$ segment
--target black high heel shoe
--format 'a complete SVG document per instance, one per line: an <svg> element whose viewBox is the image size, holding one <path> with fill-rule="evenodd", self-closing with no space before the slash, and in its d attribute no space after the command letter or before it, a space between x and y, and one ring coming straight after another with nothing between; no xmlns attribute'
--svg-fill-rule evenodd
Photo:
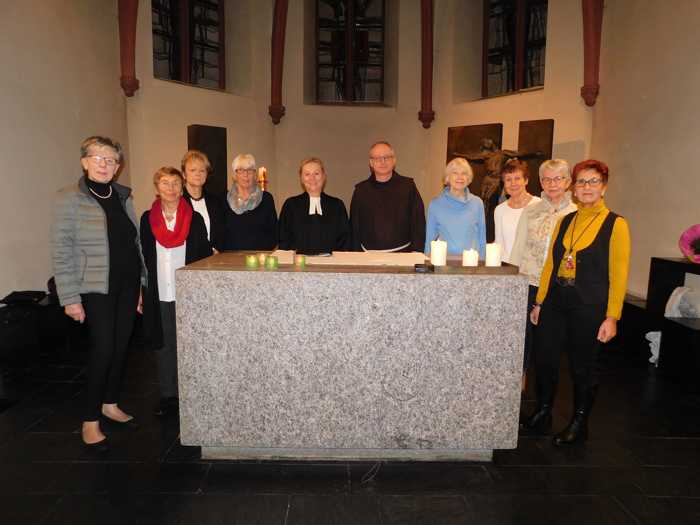
<svg viewBox="0 0 700 525"><path fill-rule="evenodd" d="M122 429L137 430L140 428L140 424L132 417L128 420L123 422L115 420L103 414L102 419L106 424L114 429Z"/></svg>
<svg viewBox="0 0 700 525"><path fill-rule="evenodd" d="M89 452L95 454L105 454L109 452L110 448L108 438L104 437L106 438L98 442L89 444L82 441L83 447Z"/></svg>

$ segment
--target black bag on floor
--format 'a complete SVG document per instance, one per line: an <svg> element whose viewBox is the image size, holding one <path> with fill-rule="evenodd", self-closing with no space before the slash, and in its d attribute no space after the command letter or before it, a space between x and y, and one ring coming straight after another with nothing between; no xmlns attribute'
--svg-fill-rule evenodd
<svg viewBox="0 0 700 525"><path fill-rule="evenodd" d="M9 305L35 305L40 303L47 295L47 293L43 291L14 291L3 298L0 302Z"/></svg>
<svg viewBox="0 0 700 525"><path fill-rule="evenodd" d="M0 307L0 360L7 362L13 362L23 361L39 349L39 314L40 308L37 304L27 303L19 303Z"/></svg>

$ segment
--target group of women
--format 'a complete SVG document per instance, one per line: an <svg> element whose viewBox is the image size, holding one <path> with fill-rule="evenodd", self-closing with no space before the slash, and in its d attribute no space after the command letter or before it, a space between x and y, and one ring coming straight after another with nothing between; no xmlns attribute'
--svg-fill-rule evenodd
<svg viewBox="0 0 700 525"><path fill-rule="evenodd" d="M153 176L155 200L137 223L130 189L113 181L123 162L121 145L107 137L93 136L82 142L80 160L83 172L77 183L58 191L52 223L52 257L59 300L67 315L78 322L88 321L90 345L87 387L81 438L85 446L97 452L106 452L110 446L99 422L133 428L139 425L118 404L126 353L137 311L143 313L144 335L148 345L155 351L161 399L154 413L161 416L177 412L178 400L175 304L175 270L219 251L228 250L268 250L278 246L313 253L347 249L350 243L348 216L343 202L322 192L326 177L323 163L317 158L306 159L300 166L300 179L305 192L286 201L278 222L273 197L258 187L255 160L252 155L238 155L233 162L234 183L223 203L203 188L211 168L207 155L197 151L188 151L182 160L181 169L162 167Z"/></svg>
<svg viewBox="0 0 700 525"><path fill-rule="evenodd" d="M601 344L615 337L626 290L630 252L630 236L626 220L607 209L603 198L607 189L609 174L608 167L600 161L588 160L578 163L571 172L567 161L554 158L541 164L538 175L543 189L541 199L526 192L529 176L527 164L516 158L505 163L501 176L508 199L495 208L495 241L501 245L504 260L519 267L520 272L528 276L529 284L523 374L523 389L530 361L535 358L537 404L533 413L522 418L521 429L532 434L548 434L552 424L552 410L558 384L560 354L564 349L568 355L574 391L574 406L570 423L552 438L556 446L583 442L588 436L588 420L597 391L597 362ZM483 258L485 235L483 202L467 190L473 176L467 160L456 158L447 165L445 179L446 189L429 206L425 252L429 251L429 241L438 237L448 242L448 253L460 254L463 249L477 248Z"/></svg>
<svg viewBox="0 0 700 525"><path fill-rule="evenodd" d="M162 167L153 176L156 199L137 224L130 190L113 180L124 160L121 145L106 137L93 136L81 144L82 176L77 183L58 192L52 224L53 263L59 300L69 318L89 324L90 352L82 439L85 446L100 453L110 449L99 421L136 428L134 418L119 407L118 400L127 347L137 311L143 313L144 335L156 353L161 399L155 413L160 416L178 411L175 312L175 270L221 250L292 249L306 253L321 253L350 248L350 229L345 204L323 192L327 175L320 158L304 159L298 171L304 192L285 201L278 220L272 195L258 187L255 160L252 155L238 155L233 162L233 184L223 203L203 189L211 167L205 154L189 150L182 160L181 169ZM541 164L539 175L543 190L541 199L527 193L528 165L514 158L503 168L502 179L509 198L496 209L496 237L503 247L504 260L517 264L530 281L524 369L536 354L537 408L521 425L531 432L548 432L557 382L560 350L568 351L575 391L574 416L570 425L554 438L556 445L584 440L596 386L596 357L601 343L614 337L625 291L629 253L629 234L625 220L606 209L603 199L609 177L607 166L595 160L578 163L571 176L566 161L554 159ZM477 249L483 259L485 250L484 206L480 198L468 191L474 175L467 160L456 158L446 165L443 191L428 208L426 253L433 238L447 240L449 253L459 254L464 249ZM568 187L573 186L578 208L573 202Z"/></svg>

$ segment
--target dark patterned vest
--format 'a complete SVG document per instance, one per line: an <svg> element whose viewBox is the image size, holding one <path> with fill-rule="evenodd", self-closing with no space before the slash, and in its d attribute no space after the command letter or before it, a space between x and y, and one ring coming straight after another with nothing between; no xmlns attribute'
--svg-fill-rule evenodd
<svg viewBox="0 0 700 525"><path fill-rule="evenodd" d="M606 304L608 300L609 286L609 263L610 241L615 221L618 215L610 211L592 243L584 249L576 252L576 263L575 286L579 296L584 304ZM550 292L565 252L563 242L564 236L576 213L576 211L566 215L562 220L558 234L553 246L553 268L550 280Z"/></svg>

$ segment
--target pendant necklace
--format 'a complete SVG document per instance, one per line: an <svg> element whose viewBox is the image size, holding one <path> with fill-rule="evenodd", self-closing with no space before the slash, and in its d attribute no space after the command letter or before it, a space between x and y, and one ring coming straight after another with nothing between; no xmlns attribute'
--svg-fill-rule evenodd
<svg viewBox="0 0 700 525"><path fill-rule="evenodd" d="M597 217L601 212L596 213L596 214L589 222L575 240L573 238L577 220L578 216L578 211L574 218L570 238L570 246L568 250L564 253L565 261L565 268L568 270L574 270L574 260L573 253L575 245L581 238Z"/></svg>

